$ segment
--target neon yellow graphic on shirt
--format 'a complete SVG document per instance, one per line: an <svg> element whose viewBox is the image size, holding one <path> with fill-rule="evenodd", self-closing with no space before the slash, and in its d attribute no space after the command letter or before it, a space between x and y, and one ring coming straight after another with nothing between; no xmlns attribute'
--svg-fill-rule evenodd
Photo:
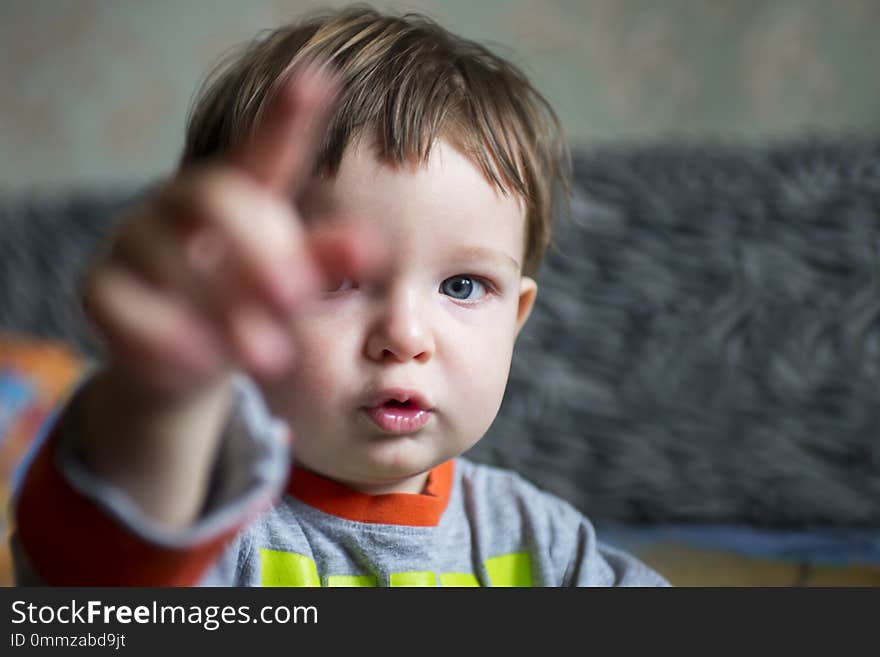
<svg viewBox="0 0 880 657"><path fill-rule="evenodd" d="M437 583L437 579L435 573L428 571L412 571L412 572L390 573L390 587L435 587Z"/></svg>
<svg viewBox="0 0 880 657"><path fill-rule="evenodd" d="M342 575L332 575L327 577L327 587L377 587L377 581L375 576L367 575L358 575L354 576Z"/></svg>
<svg viewBox="0 0 880 657"><path fill-rule="evenodd" d="M445 573L440 575L440 584L444 587L479 587L480 585L478 580L475 575L467 573Z"/></svg>
<svg viewBox="0 0 880 657"><path fill-rule="evenodd" d="M307 556L300 554L260 548L261 586L315 587L322 586L315 562ZM531 561L528 552L517 552L490 558L483 562L492 587L532 587ZM410 571L389 574L389 582L391 587L437 587L438 575L431 571ZM326 579L326 587L377 587L377 578L371 575L329 575ZM439 574L440 585L447 587L473 587L480 586L477 576L469 573L451 572Z"/></svg>
<svg viewBox="0 0 880 657"><path fill-rule="evenodd" d="M532 587L531 567L529 554L525 552L520 552L494 557L486 560L484 564L489 575L492 587Z"/></svg>
<svg viewBox="0 0 880 657"><path fill-rule="evenodd" d="M261 576L261 585L265 587L317 587L321 586L316 565L312 559L300 554L260 548Z"/></svg>

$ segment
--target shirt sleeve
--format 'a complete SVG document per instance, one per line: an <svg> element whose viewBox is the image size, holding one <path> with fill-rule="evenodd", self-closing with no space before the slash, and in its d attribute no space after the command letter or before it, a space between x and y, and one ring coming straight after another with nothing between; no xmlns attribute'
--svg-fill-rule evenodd
<svg viewBox="0 0 880 657"><path fill-rule="evenodd" d="M28 466L14 500L16 530L11 540L17 583L75 586L185 586L198 584L207 570L216 563L247 523L270 505L283 487L289 471L290 457L286 424L271 417L255 385L244 376L236 376L233 406L224 429L204 508L192 526L173 532L151 521L124 492L94 474L82 460L76 419L83 387L71 398Z"/></svg>
<svg viewBox="0 0 880 657"><path fill-rule="evenodd" d="M593 526L587 518L581 516L577 531L572 558L563 583L568 586L595 586L652 587L670 587L669 582L658 573L636 558L628 553L598 541Z"/></svg>

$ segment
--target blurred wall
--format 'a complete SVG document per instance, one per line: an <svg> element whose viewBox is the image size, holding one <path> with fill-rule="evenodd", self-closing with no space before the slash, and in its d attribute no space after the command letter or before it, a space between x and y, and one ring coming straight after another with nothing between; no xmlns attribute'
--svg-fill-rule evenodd
<svg viewBox="0 0 880 657"><path fill-rule="evenodd" d="M465 36L486 41L524 67L554 104L575 143L689 136L760 139L812 132L878 133L880 126L880 0L419 0L408 2L374 2L376 7L424 11ZM347 3L283 0L0 0L0 189L12 190L143 181L170 170L178 157L189 100L206 70L226 49L309 8Z"/></svg>

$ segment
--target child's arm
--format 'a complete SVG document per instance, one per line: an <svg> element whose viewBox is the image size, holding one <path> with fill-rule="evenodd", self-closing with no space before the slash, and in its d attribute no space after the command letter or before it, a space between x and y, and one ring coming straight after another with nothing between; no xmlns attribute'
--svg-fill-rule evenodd
<svg viewBox="0 0 880 657"><path fill-rule="evenodd" d="M123 493L142 515L165 532L185 531L203 510L231 402L232 372L240 369L265 378L288 366L291 355L284 319L319 288L323 274L353 276L352 268L369 260L350 235L313 239L306 236L290 197L306 185L334 93L334 80L313 66L291 79L277 94L254 136L225 160L177 176L138 208L88 276L83 293L87 312L104 337L109 354L108 365L88 382L58 425L69 427L79 460L98 480ZM56 471L56 437L43 448L26 477L17 508L23 553L32 553L27 536L38 536L39 542L63 545L64 534L81 518L58 516L70 500L97 533L111 534L112 519L102 518L92 503L78 499L69 474ZM51 558L71 561L72 571L80 565L63 549ZM126 549L141 549L143 541L136 539ZM38 533L23 531L41 522Z"/></svg>
<svg viewBox="0 0 880 657"><path fill-rule="evenodd" d="M12 539L17 584L106 585L192 585L203 581L209 568L212 584L236 584L237 544L229 541L252 519L268 506L285 483L289 469L289 451L284 437L288 428L268 413L261 395L248 378L237 375L233 381L233 401L230 414L221 431L206 502L190 526L176 528L164 525L145 515L128 494L96 474L82 461L79 413L88 384L81 386L53 426L50 435L31 461L16 500L16 530Z"/></svg>

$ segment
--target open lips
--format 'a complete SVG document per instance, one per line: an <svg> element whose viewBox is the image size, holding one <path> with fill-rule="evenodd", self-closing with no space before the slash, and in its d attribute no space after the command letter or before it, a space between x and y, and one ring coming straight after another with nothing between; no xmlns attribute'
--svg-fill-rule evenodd
<svg viewBox="0 0 880 657"><path fill-rule="evenodd" d="M415 391L403 389L390 389L380 393L364 408L365 412L376 425L385 432L393 434L403 434L412 433L421 429L429 422L433 413L432 407L426 399Z"/></svg>

